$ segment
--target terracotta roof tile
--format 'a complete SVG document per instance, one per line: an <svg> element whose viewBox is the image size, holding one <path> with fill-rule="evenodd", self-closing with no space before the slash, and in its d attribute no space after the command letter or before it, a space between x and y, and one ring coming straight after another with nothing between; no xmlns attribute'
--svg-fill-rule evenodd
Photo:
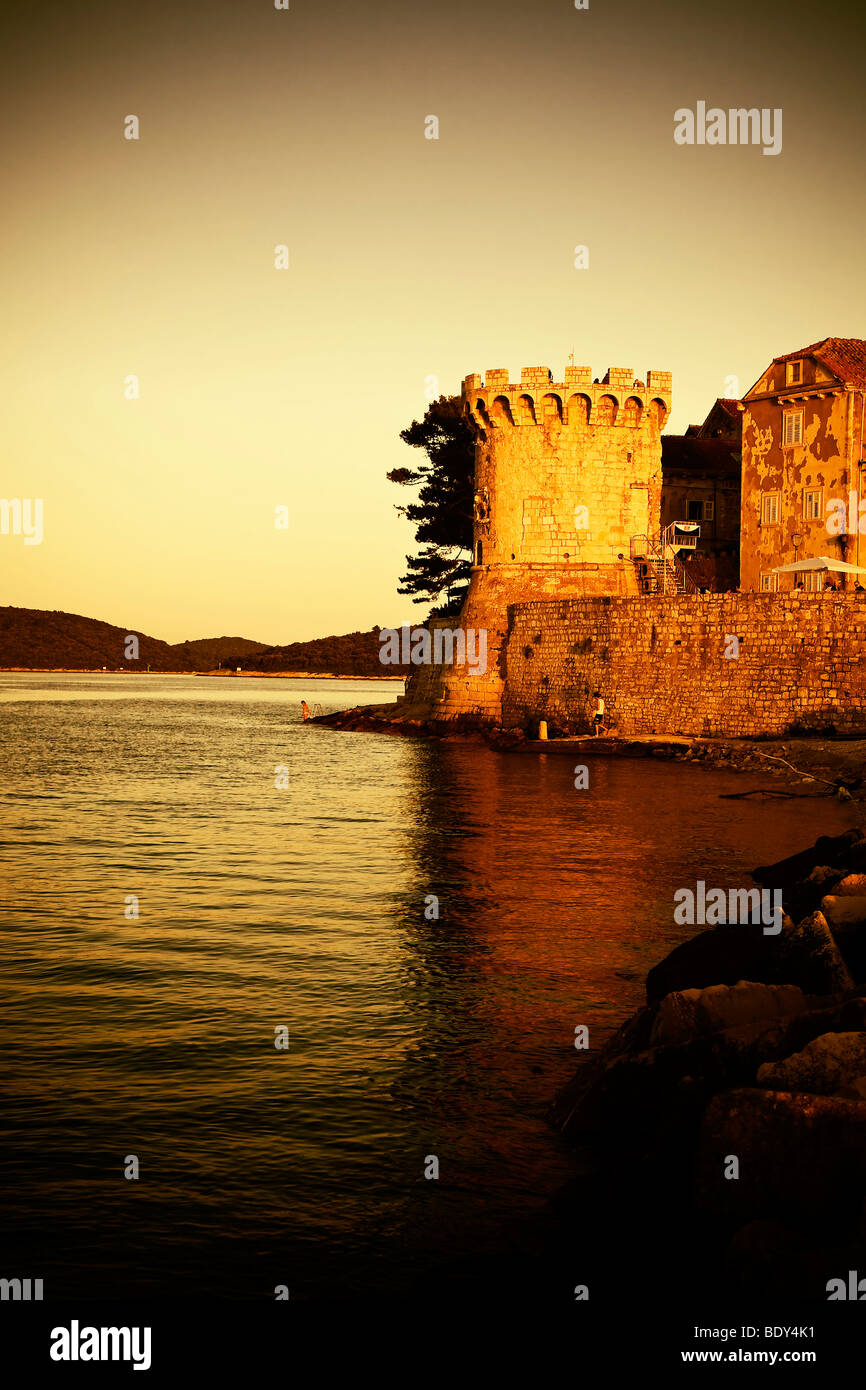
<svg viewBox="0 0 866 1390"><path fill-rule="evenodd" d="M830 337L798 350L775 358L773 362L784 362L808 356L815 357L842 381L854 387L866 389L866 340Z"/></svg>

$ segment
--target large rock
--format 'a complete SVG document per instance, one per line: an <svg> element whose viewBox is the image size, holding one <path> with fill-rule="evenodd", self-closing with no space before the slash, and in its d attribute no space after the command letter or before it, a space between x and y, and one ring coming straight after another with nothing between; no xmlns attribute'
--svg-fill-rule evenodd
<svg viewBox="0 0 866 1390"><path fill-rule="evenodd" d="M863 839L853 844L845 859L846 867L855 872L862 873L866 873L866 836Z"/></svg>
<svg viewBox="0 0 866 1390"><path fill-rule="evenodd" d="M825 919L821 912L813 912L791 931L783 932L779 938L780 957L778 967L781 976L787 982L798 985L807 993L815 995L828 995L852 989L854 981Z"/></svg>
<svg viewBox="0 0 866 1390"><path fill-rule="evenodd" d="M822 865L860 868L861 864L855 861L866 847L864 833L858 829L850 829L837 837L821 836L812 847L771 865L758 867L752 872L755 881L768 887L786 889L807 878L813 869Z"/></svg>
<svg viewBox="0 0 866 1390"><path fill-rule="evenodd" d="M835 933L838 929L844 932L846 928L857 927L866 924L866 896L841 896L835 894L824 897L821 903L821 911L828 924Z"/></svg>
<svg viewBox="0 0 866 1390"><path fill-rule="evenodd" d="M812 1040L829 1032L866 1031L866 998L857 996L817 1006L815 1000L806 1000L807 1010L771 1017L661 1045L621 1050L616 1055L600 1053L582 1062L574 1079L558 1093L549 1118L563 1133L572 1137L594 1134L615 1152L662 1145L668 1147L680 1145L685 1133L697 1129L704 1107L715 1093L737 1086L754 1085L761 1064L779 1061L805 1048ZM633 1038L637 1043L647 1030L648 1009L631 1022ZM793 1010L799 1007L798 991L787 996ZM737 990L728 993L739 1000Z"/></svg>
<svg viewBox="0 0 866 1390"><path fill-rule="evenodd" d="M866 897L830 895L822 901L822 911L838 948L852 977L859 981L866 980Z"/></svg>
<svg viewBox="0 0 866 1390"><path fill-rule="evenodd" d="M825 1033L812 1041L803 1049L782 1060L761 1065L757 1072L757 1084L773 1090L799 1092L820 1095L832 1095L845 1086L851 1086L866 1073L866 1032Z"/></svg>
<svg viewBox="0 0 866 1390"><path fill-rule="evenodd" d="M743 979L768 983L776 981L774 972L778 964L778 938L763 935L762 927L753 925L730 925L707 930L678 946L648 972L646 985L648 1003L655 1003L672 992L699 989L718 984L733 985Z"/></svg>
<svg viewBox="0 0 866 1390"><path fill-rule="evenodd" d="M818 909L824 896L836 891L837 886L845 876L846 872L843 868L824 865L815 866L805 879L787 888L784 897L785 905L791 915L796 921Z"/></svg>
<svg viewBox="0 0 866 1390"><path fill-rule="evenodd" d="M846 874L839 880L832 891L836 896L849 896L866 898L866 874L860 873Z"/></svg>
<svg viewBox="0 0 866 1390"><path fill-rule="evenodd" d="M650 1037L651 1046L683 1042L694 1036L740 1027L761 1021L801 1013L807 1009L806 999L799 987L787 985L772 986L757 982L741 980L734 985L714 985L702 990L694 989L670 994L660 1002Z"/></svg>
<svg viewBox="0 0 866 1390"><path fill-rule="evenodd" d="M789 984L797 986L806 994L824 996L852 989L854 979L822 913L812 913L796 926L786 917L779 935L764 935L762 927L755 925L720 926L702 933L677 947L648 973L646 985L648 1004L657 1003L668 994L719 985L734 985L742 980L766 984Z"/></svg>
<svg viewBox="0 0 866 1390"><path fill-rule="evenodd" d="M754 1089L734 1089L716 1096L707 1108L702 1124L696 1170L696 1190L699 1206L740 1225L756 1218L799 1221L834 1212L842 1222L855 1222L863 1194L866 1165L866 1103L830 1097ZM732 1158L738 1159L739 1177L725 1177Z"/></svg>

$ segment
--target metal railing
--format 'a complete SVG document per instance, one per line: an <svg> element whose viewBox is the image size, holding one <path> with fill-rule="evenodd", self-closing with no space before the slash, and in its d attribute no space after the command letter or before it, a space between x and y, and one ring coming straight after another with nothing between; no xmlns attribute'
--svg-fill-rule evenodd
<svg viewBox="0 0 866 1390"><path fill-rule="evenodd" d="M687 572L678 554L682 550L695 551L701 528L695 523L677 521L669 524L657 538L644 535L633 536L630 541L630 558L638 565L641 591L646 594L653 593L670 594L699 592L699 587Z"/></svg>

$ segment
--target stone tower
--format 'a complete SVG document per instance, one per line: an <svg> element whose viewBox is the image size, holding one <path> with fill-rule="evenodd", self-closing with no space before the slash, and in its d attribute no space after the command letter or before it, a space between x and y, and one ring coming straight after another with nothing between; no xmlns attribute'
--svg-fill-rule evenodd
<svg viewBox="0 0 866 1390"><path fill-rule="evenodd" d="M670 413L671 374L652 370L640 381L631 369L611 368L599 382L588 367L567 367L562 382L554 382L548 368L523 368L519 384L510 382L508 371L496 369L463 380L464 409L475 430L474 551L470 585L459 625L487 632L487 668L483 676L458 666L419 669L407 688L406 703L426 707L428 717L448 719L465 714L499 722L504 673L499 658L508 627L509 603L638 593L637 574L630 557L631 538L658 534L661 490L661 431Z"/></svg>

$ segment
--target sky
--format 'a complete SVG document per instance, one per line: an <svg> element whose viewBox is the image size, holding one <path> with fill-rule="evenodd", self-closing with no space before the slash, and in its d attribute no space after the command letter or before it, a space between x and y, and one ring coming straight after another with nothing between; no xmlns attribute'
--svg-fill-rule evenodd
<svg viewBox="0 0 866 1390"><path fill-rule="evenodd" d="M425 410L431 392L458 393L463 376L495 367L549 366L559 381L566 363L673 372L672 433L703 419L716 396L745 393L772 358L827 336L866 337L864 15L856 4L656 2L484 0L294 0L282 11L270 0L7 4L0 25L0 168L5 206L0 264L3 498L43 499L43 543L0 534L0 603L80 613L171 641L230 634L276 644L418 619L427 611L396 593L413 532L394 507L409 500L384 474L416 460L398 433ZM674 143L675 111L706 106L782 109L782 148ZM138 116L139 139L124 139L126 116ZM589 268L575 269L575 246L587 246ZM275 246L288 246L288 269L275 268Z"/></svg>

